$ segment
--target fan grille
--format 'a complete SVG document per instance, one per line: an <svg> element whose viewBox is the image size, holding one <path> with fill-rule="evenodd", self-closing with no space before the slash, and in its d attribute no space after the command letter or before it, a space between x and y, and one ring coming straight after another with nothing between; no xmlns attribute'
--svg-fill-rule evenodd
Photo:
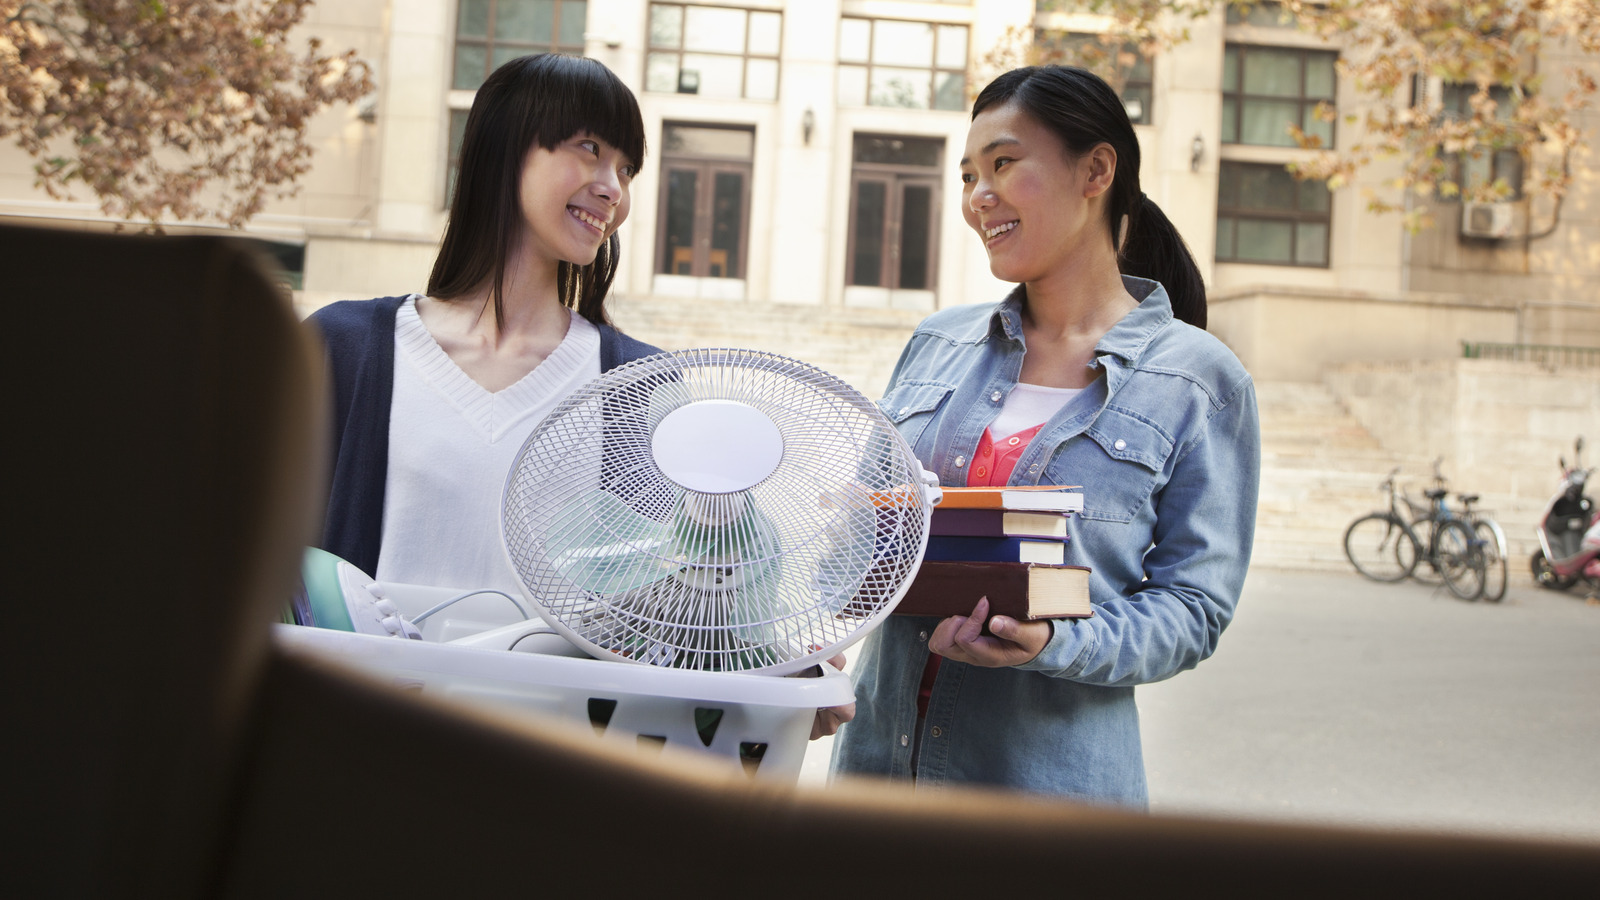
<svg viewBox="0 0 1600 900"><path fill-rule="evenodd" d="M528 437L507 479L502 524L508 556L529 595L550 623L590 651L650 664L711 671L796 672L852 643L893 608L921 560L931 508L921 485L922 469L897 431L875 405L842 381L808 364L756 350L699 349L649 357L615 369L566 398ZM664 416L688 402L732 399L771 417L784 441L782 459L771 474L748 490L716 495L687 490L662 474L651 452L651 435Z"/></svg>

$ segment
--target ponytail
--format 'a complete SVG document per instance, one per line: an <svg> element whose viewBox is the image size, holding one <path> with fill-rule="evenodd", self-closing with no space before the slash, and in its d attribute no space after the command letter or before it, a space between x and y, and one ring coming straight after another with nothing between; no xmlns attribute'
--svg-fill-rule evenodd
<svg viewBox="0 0 1600 900"><path fill-rule="evenodd" d="M1172 224L1157 205L1142 194L1127 222L1127 234L1120 248L1118 263L1121 274L1154 280L1162 284L1169 296L1175 318L1201 329L1206 327L1207 315L1206 292L1201 274L1189 248Z"/></svg>
<svg viewBox="0 0 1600 900"><path fill-rule="evenodd" d="M1119 247L1119 270L1124 274L1158 281L1168 291L1175 318L1204 329L1206 322L1206 296L1201 274L1188 248L1166 216L1139 188L1140 147L1122 101L1103 79L1078 67L1052 65L1020 68L1003 73L981 91L973 104L973 119L988 108L1014 102L1057 135L1072 154L1084 154L1100 143L1109 144L1117 154L1117 167L1106 205L1107 228L1113 247ZM1127 235L1121 234L1125 219Z"/></svg>

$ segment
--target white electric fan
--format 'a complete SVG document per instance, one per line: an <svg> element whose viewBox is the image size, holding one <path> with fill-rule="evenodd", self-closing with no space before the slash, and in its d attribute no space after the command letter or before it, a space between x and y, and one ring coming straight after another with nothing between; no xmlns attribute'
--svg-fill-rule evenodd
<svg viewBox="0 0 1600 900"><path fill-rule="evenodd" d="M919 566L939 488L877 406L839 379L807 364L765 352L732 349L700 349L651 356L614 369L565 399L529 436L507 477L501 529L509 558L529 598L550 626L595 657L689 670L773 674L796 673L830 657L868 633L899 601Z"/></svg>

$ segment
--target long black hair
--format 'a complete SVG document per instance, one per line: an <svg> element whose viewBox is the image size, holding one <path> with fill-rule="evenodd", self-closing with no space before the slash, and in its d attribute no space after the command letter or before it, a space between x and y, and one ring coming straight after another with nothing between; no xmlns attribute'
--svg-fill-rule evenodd
<svg viewBox="0 0 1600 900"><path fill-rule="evenodd" d="M430 296L449 300L472 293L488 280L497 329L504 326L503 293L506 262L523 228L520 193L524 159L535 143L549 151L583 129L623 152L636 167L642 163L645 150L644 126L636 98L626 85L604 65L591 59L545 53L513 59L496 69L478 90L467 119L460 154L459 172L442 243L426 288ZM596 324L610 324L603 305L618 266L619 242L615 232L603 242L593 263L583 266L563 261L558 264L558 290L563 303Z"/></svg>
<svg viewBox="0 0 1600 900"><path fill-rule="evenodd" d="M1185 242L1156 204L1144 195L1139 185L1140 146L1122 101L1104 80L1085 69L1054 65L1020 68L1002 74L983 89L973 104L973 119L988 108L1014 103L1058 136L1072 156L1083 155L1102 142L1110 145L1117 155L1116 171L1106 207L1106 224L1113 247L1119 247L1118 263L1121 273L1159 281L1169 294L1175 317L1203 329L1206 322L1206 295L1202 276ZM1119 234L1125 215L1127 235Z"/></svg>

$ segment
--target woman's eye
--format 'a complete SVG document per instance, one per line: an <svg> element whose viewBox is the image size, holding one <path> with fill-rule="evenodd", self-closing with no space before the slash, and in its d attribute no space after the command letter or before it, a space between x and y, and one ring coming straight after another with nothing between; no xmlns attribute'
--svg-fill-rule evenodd
<svg viewBox="0 0 1600 900"><path fill-rule="evenodd" d="M967 184L973 183L975 180L975 176L971 173L961 173L961 179L962 183Z"/></svg>
<svg viewBox="0 0 1600 900"><path fill-rule="evenodd" d="M599 151L599 147L596 142L588 140L584 140L579 142L580 147L593 154L598 155Z"/></svg>
<svg viewBox="0 0 1600 900"><path fill-rule="evenodd" d="M634 178L637 174L638 170L637 167L631 166L624 166L620 171L623 177L630 179Z"/></svg>
<svg viewBox="0 0 1600 900"><path fill-rule="evenodd" d="M1007 163L1013 160L1009 158L1002 157L1000 158L996 158L994 165L995 169L997 170Z"/></svg>

